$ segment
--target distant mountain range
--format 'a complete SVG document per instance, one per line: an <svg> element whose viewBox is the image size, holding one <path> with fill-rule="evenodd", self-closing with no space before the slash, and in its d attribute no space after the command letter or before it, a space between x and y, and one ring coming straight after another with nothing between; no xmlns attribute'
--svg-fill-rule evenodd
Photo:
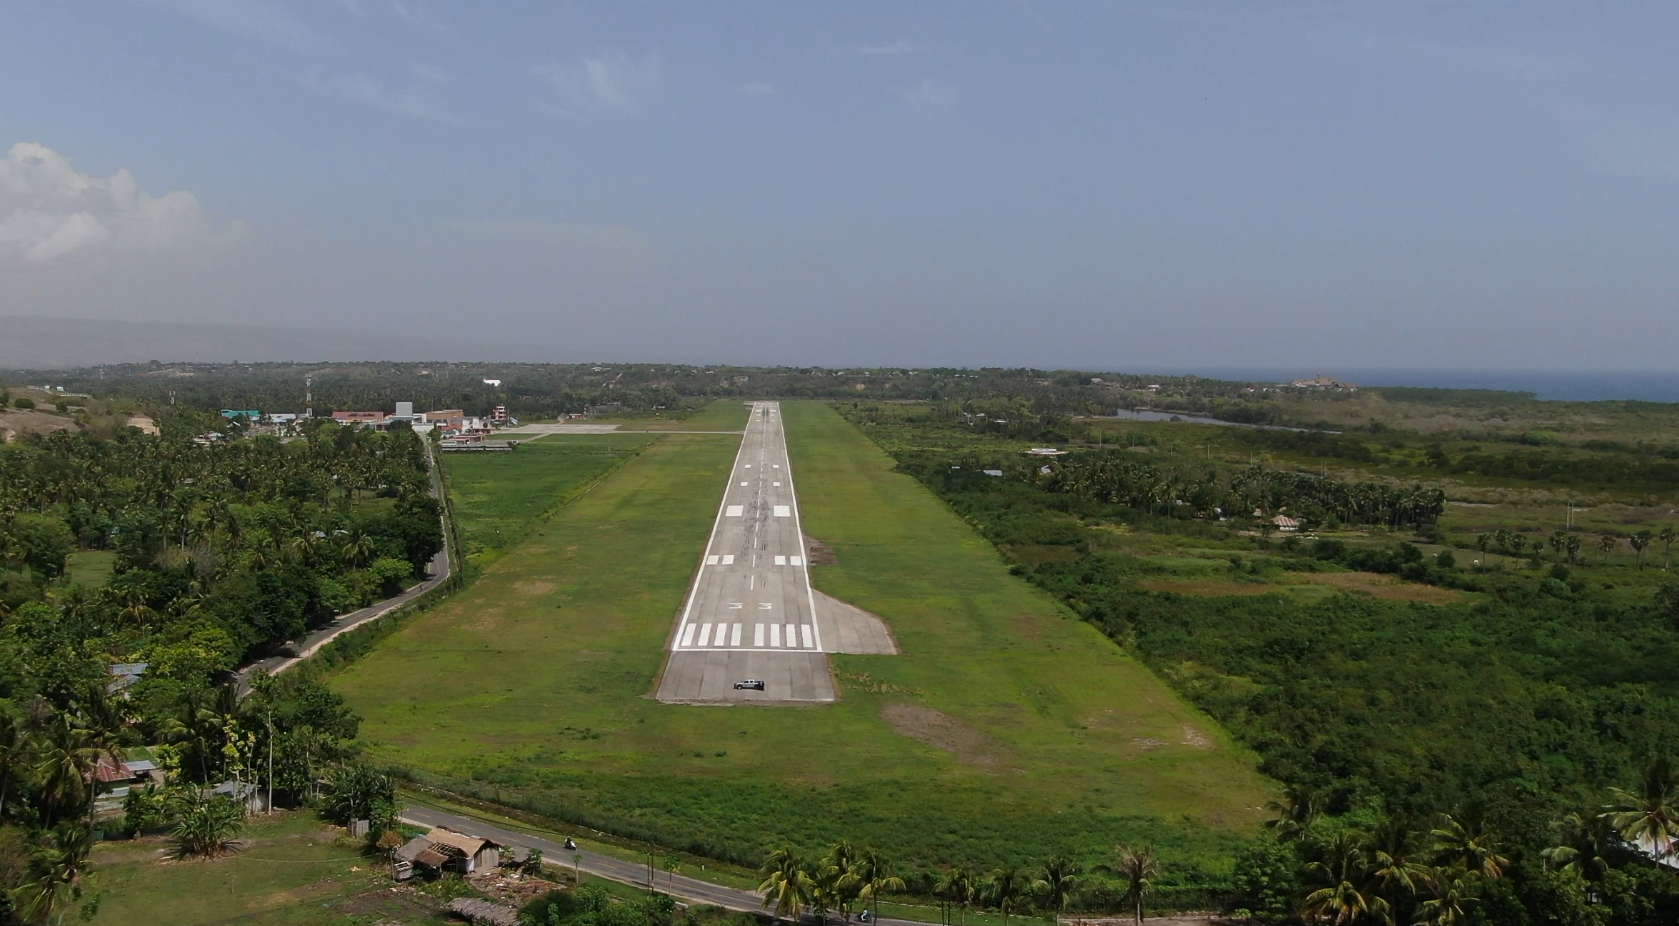
<svg viewBox="0 0 1679 926"><path fill-rule="evenodd" d="M311 362L334 361L463 361L560 362L569 359L552 350L527 343L511 344L420 338L386 333L212 323L143 322L84 319L0 316L0 368L22 370L62 369L111 363L178 362Z"/></svg>

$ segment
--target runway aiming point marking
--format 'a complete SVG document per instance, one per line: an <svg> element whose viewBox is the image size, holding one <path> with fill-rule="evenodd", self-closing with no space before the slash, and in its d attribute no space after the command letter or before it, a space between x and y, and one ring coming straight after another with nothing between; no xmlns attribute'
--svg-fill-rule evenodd
<svg viewBox="0 0 1679 926"><path fill-rule="evenodd" d="M733 565L735 557L731 554L722 555L721 564L726 566L729 565Z"/></svg>
<svg viewBox="0 0 1679 926"><path fill-rule="evenodd" d="M774 564L778 566L783 566L787 564L787 558L783 555L776 555L774 558Z"/></svg>
<svg viewBox="0 0 1679 926"><path fill-rule="evenodd" d="M719 564L720 559L720 555L708 555L706 559L706 564L715 566Z"/></svg>
<svg viewBox="0 0 1679 926"><path fill-rule="evenodd" d="M774 517L791 517L791 510L790 506L784 505L775 505L773 511Z"/></svg>
<svg viewBox="0 0 1679 926"><path fill-rule="evenodd" d="M725 514L726 517L739 517L743 516L744 506L740 505L733 505L727 507Z"/></svg>
<svg viewBox="0 0 1679 926"><path fill-rule="evenodd" d="M799 556L789 556L789 564L796 567L802 567L804 563L803 557Z"/></svg>

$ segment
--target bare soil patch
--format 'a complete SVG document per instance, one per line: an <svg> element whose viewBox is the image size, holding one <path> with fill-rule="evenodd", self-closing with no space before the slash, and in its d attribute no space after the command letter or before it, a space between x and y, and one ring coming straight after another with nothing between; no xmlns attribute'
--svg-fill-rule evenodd
<svg viewBox="0 0 1679 926"><path fill-rule="evenodd" d="M1349 572L1345 573L1315 573L1303 578L1299 584L1325 585L1340 590L1366 593L1374 597L1387 600L1416 602L1439 605L1452 603L1462 600L1462 593L1456 590L1405 582L1395 577L1365 572Z"/></svg>
<svg viewBox="0 0 1679 926"><path fill-rule="evenodd" d="M837 557L832 547L805 534L803 538L806 550L807 564L812 565L832 565L837 564Z"/></svg>
<svg viewBox="0 0 1679 926"><path fill-rule="evenodd" d="M487 633L494 631L500 623L500 619L503 613L503 607L492 607L483 609L471 623L467 624L465 629L476 632Z"/></svg>
<svg viewBox="0 0 1679 926"><path fill-rule="evenodd" d="M1182 744L1199 749L1213 749L1215 744L1213 740L1194 726L1190 724L1183 724L1182 729Z"/></svg>
<svg viewBox="0 0 1679 926"><path fill-rule="evenodd" d="M963 763L984 766L996 765L998 760L990 750L982 735L970 729L957 720L936 710L919 705L889 704L882 708L881 715L894 732L926 744L953 753Z"/></svg>
<svg viewBox="0 0 1679 926"><path fill-rule="evenodd" d="M528 580L514 582L514 589L522 595L535 596L552 593L556 587L554 583L546 581Z"/></svg>

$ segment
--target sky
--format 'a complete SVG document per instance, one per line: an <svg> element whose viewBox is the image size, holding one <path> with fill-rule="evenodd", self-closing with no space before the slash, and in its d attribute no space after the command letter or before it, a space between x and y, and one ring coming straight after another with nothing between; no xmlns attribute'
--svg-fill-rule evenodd
<svg viewBox="0 0 1679 926"><path fill-rule="evenodd" d="M472 3L441 0L10 0L0 43L0 315L239 323L390 332L552 350L554 360L1141 368L1669 369L1679 333L1679 55L1679 5L1413 0L1406 2L730 2Z"/></svg>

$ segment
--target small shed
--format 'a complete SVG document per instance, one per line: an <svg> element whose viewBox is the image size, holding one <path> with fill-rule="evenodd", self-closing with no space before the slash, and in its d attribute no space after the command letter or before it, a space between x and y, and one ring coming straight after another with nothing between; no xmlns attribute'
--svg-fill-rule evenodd
<svg viewBox="0 0 1679 926"><path fill-rule="evenodd" d="M434 872L447 871L469 874L481 868L494 868L499 865L501 845L494 841L461 833L442 827L436 827L427 834L413 838L395 851L396 873L398 880L406 880L415 868Z"/></svg>
<svg viewBox="0 0 1679 926"><path fill-rule="evenodd" d="M1271 523L1281 532L1296 532L1299 528L1299 522L1295 519L1279 514L1271 519Z"/></svg>
<svg viewBox="0 0 1679 926"><path fill-rule="evenodd" d="M229 797L243 805L248 813L257 813L266 811L268 807L267 795L255 784L236 780L230 780L221 783L212 788L211 794Z"/></svg>

